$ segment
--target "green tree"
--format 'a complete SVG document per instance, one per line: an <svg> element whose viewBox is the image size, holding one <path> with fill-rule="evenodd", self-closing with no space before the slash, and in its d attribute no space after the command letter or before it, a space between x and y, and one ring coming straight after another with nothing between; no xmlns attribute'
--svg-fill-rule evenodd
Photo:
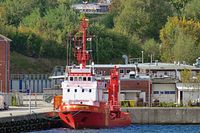
<svg viewBox="0 0 200 133"><path fill-rule="evenodd" d="M162 42L161 51L161 57L162 61L167 62L172 62L176 59L180 59L183 61L188 61L188 63L191 63L195 61L195 58L197 58L199 53L200 31L200 23L196 21L190 20L186 20L185 18L181 19L180 19L177 17L171 17L173 18L169 18L168 21L165 26L161 31L160 34L160 38ZM181 52L182 49L185 52ZM191 52L192 50L192 54Z"/></svg>
<svg viewBox="0 0 200 133"><path fill-rule="evenodd" d="M34 10L33 11L29 16L24 17L22 21L21 26L27 27L31 29L36 33L43 30L42 22L42 18L40 14L40 9L37 8Z"/></svg>
<svg viewBox="0 0 200 133"><path fill-rule="evenodd" d="M187 17L189 19L191 19L200 20L200 1L198 0L192 0L189 2L188 3L183 11L183 15Z"/></svg>
<svg viewBox="0 0 200 133"><path fill-rule="evenodd" d="M2 15L3 18L6 24L10 24L13 25L18 26L23 18L24 17L30 14L32 11L36 6L37 1L33 0L5 0L5 1L2 6L3 6L5 11Z"/></svg>
<svg viewBox="0 0 200 133"><path fill-rule="evenodd" d="M147 40L144 44L143 47L145 55L148 56L152 55L154 58L153 60L156 60L154 59L159 60L160 58L159 59L160 55L160 44L155 41L154 39L149 39L151 40Z"/></svg>
<svg viewBox="0 0 200 133"><path fill-rule="evenodd" d="M185 8L185 7L189 1L192 1L190 0L169 0L172 6L174 7L175 11L175 15L178 15L180 18L182 15L183 11Z"/></svg>
<svg viewBox="0 0 200 133"><path fill-rule="evenodd" d="M194 63L195 60L198 56L198 54L197 54L199 50L197 45L196 42L195 38L189 35L187 35L183 33L180 32L177 36L178 36L175 43L174 47L172 48L174 53L173 52L174 58L174 60L179 61L186 61L186 62L191 64ZM192 51L194 52L191 52Z"/></svg>
<svg viewBox="0 0 200 133"><path fill-rule="evenodd" d="M46 32L46 36L50 39L52 39L58 41L60 44L64 38L65 38L67 33L73 31L77 25L77 22L79 22L78 18L78 14L71 9L70 9L64 5L59 5L58 8L52 9L47 11L47 12L43 19L44 19L45 25L44 25Z"/></svg>
<svg viewBox="0 0 200 133"><path fill-rule="evenodd" d="M188 69L183 69L185 70L182 70L180 74L181 74L181 81L186 84L190 83L192 79L192 71Z"/></svg>
<svg viewBox="0 0 200 133"><path fill-rule="evenodd" d="M159 38L159 32L162 27L167 21L167 17L172 15L172 8L169 3L165 0L126 0L123 4L124 10L123 8L121 12L115 19L115 30L122 33L129 35L137 34L143 40L146 38L154 38L158 40Z"/></svg>

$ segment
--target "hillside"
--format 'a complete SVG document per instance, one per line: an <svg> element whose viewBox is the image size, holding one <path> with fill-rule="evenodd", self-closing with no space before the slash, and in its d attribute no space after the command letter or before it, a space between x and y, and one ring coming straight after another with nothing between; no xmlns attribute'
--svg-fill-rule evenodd
<svg viewBox="0 0 200 133"><path fill-rule="evenodd" d="M80 20L85 16L89 19L88 35L92 35L94 38L92 41L93 61L97 63L122 63L122 55L126 55L130 58L141 58L143 50L144 61L149 62L151 57L162 62L184 61L189 64L194 63L196 58L198 58L200 54L200 0L116 0L112 0L112 3L110 7L110 12L104 15L86 15L72 9L71 5L82 0L8 0L4 0L0 2L0 33L6 36L12 40L11 51L15 51L12 56L12 70L16 73L25 73L38 72L45 73L50 71L54 65L58 65L54 61L59 59L58 64L62 64L66 57L66 49L70 44L71 36L80 36L79 27ZM72 55L72 48L68 54ZM45 62L41 66L40 62ZM16 58L14 54L18 53ZM95 0L91 0L88 2L92 2Z"/></svg>
<svg viewBox="0 0 200 133"><path fill-rule="evenodd" d="M11 74L44 74L51 73L54 67L57 66L62 65L64 66L65 64L65 60L54 59L52 58L48 59L42 58L34 58L28 57L18 53L14 52L12 52L11 55Z"/></svg>

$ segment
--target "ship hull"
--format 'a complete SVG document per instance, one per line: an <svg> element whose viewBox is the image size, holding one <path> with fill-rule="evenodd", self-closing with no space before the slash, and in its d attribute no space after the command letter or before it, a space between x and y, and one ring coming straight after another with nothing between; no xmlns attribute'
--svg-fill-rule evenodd
<svg viewBox="0 0 200 133"><path fill-rule="evenodd" d="M129 113L125 112L119 112L120 115L118 117L110 114L110 112L106 109L108 108L96 108L96 112L95 109L90 111L88 110L84 110L74 109L70 111L68 109L68 111L59 112L59 116L62 120L65 125L70 128L76 129L87 128L105 128L118 127L127 126L131 124L131 118Z"/></svg>

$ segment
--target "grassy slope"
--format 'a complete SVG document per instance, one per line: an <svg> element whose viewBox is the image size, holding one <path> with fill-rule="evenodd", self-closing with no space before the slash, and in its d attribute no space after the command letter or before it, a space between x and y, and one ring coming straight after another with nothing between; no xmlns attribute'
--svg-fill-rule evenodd
<svg viewBox="0 0 200 133"><path fill-rule="evenodd" d="M11 73L14 74L28 74L47 73L51 73L54 67L57 66L61 65L65 65L65 60L53 59L35 58L27 57L21 54L14 52L12 52L11 55Z"/></svg>

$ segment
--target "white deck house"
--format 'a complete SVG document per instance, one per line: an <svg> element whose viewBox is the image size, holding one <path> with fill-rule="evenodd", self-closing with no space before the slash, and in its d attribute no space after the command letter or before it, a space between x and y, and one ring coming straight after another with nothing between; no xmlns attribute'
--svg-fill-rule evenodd
<svg viewBox="0 0 200 133"><path fill-rule="evenodd" d="M91 69L86 69L88 68L82 69L76 69L74 68L70 70L70 73L62 83L63 95L63 103L68 104L81 104L88 105L99 106L99 102L102 101L104 101L103 93L103 89L99 87L99 86L93 75L91 75Z"/></svg>

